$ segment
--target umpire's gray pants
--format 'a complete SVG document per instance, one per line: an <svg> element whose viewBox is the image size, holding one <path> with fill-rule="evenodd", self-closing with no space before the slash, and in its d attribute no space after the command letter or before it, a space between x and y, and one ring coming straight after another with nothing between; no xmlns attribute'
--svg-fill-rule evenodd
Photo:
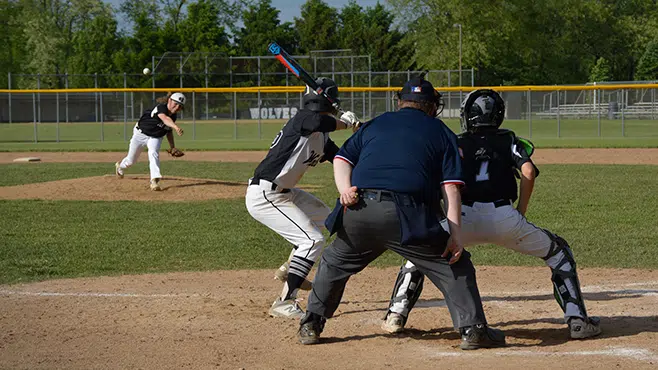
<svg viewBox="0 0 658 370"><path fill-rule="evenodd" d="M307 311L329 318L332 317L340 302L347 282L350 277L364 269L367 265L378 257L388 248L414 263L421 272L426 275L443 294L455 328L459 328L486 323L480 295L477 287L474 267L470 259L470 254L465 251L457 263L449 265L447 259L440 257L445 247L448 235L431 246L400 245L401 233L399 220L394 202L363 199L357 205L347 209L343 216L343 227L338 230L336 240L323 252L308 301Z"/></svg>

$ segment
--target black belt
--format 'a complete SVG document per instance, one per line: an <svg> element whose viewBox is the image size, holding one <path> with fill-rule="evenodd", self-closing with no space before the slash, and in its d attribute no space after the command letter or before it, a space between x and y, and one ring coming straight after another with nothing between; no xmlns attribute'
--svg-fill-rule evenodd
<svg viewBox="0 0 658 370"><path fill-rule="evenodd" d="M260 187L260 179L258 178L254 178L253 180L252 178L250 185L259 185ZM271 189L269 190L276 191L280 188L278 185L272 182L270 182L271 184ZM286 189L284 188L279 190L280 193L286 193L290 192L290 189Z"/></svg>
<svg viewBox="0 0 658 370"><path fill-rule="evenodd" d="M491 202L478 202L479 203L493 203L496 208L504 206L508 206L512 204L512 201L508 199L502 199ZM472 207L476 202L472 201L462 201L462 204L467 206Z"/></svg>
<svg viewBox="0 0 658 370"><path fill-rule="evenodd" d="M359 193L361 198L363 199L379 201L395 201L396 197L400 205L409 206L415 207L420 202L416 200L413 196L407 194L395 193L388 191L384 190L372 189L363 189L359 191Z"/></svg>

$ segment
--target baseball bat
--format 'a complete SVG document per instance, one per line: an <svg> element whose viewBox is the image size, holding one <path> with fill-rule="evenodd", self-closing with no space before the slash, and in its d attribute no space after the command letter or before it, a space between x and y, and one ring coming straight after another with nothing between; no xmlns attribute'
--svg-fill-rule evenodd
<svg viewBox="0 0 658 370"><path fill-rule="evenodd" d="M318 94L326 98L339 113L344 113L339 104L324 92L322 88L318 85L313 77L279 45L275 42L269 43L268 49L276 58L279 62L298 78Z"/></svg>

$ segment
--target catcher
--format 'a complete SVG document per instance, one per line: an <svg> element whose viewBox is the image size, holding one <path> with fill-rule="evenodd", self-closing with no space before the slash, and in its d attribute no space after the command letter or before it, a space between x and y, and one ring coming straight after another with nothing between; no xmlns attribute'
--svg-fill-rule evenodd
<svg viewBox="0 0 658 370"><path fill-rule="evenodd" d="M466 185L462 195L462 241L465 246L487 243L496 244L523 254L541 258L550 269L555 298L563 312L572 339L582 339L598 336L601 332L599 318L588 316L581 290L573 252L566 240L550 231L536 226L526 219L525 215L539 170L531 159L534 148L530 142L515 135L512 131L499 128L504 120L505 112L504 102L498 93L492 90L483 89L474 91L467 95L461 106L461 124L463 132L458 139ZM406 262L401 268L395 284L386 318L381 327L390 334L403 331L410 311L419 298L424 278L422 273L410 262ZM520 188L517 193L516 175L520 178ZM512 204L518 199L516 209Z"/></svg>
<svg viewBox="0 0 658 370"><path fill-rule="evenodd" d="M180 157L185 154L175 147L173 132L175 131L178 136L183 136L183 130L175 123L177 118L177 112L183 109L186 99L182 93L169 93L169 94L156 100L157 105L153 108L144 112L135 126L133 130L133 135L130 141L129 151L126 157L119 162L115 162L115 172L118 178L123 178L124 174L124 170L131 166L136 162L144 147L148 147L148 154L150 174L150 189L154 191L158 191L162 190L159 152L164 135L166 136L170 147L167 151L172 157Z"/></svg>

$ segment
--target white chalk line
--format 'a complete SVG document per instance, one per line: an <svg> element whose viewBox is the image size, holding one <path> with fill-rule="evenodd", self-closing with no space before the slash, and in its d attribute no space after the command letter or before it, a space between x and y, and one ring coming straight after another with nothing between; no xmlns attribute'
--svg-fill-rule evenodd
<svg viewBox="0 0 658 370"><path fill-rule="evenodd" d="M113 293L91 292L67 292L29 291L0 289L0 296L26 296L49 297L87 297L110 298L197 298L213 298L211 294L188 294L184 293L178 294L151 294L129 293ZM586 293L607 292L619 294L636 294L646 296L658 296L658 290L651 290L645 289L641 290L627 289L619 289L615 290L615 288L629 287L658 286L658 281L648 281L646 282L641 282L621 284L585 286L581 290ZM481 292L481 296L495 295L519 297L536 295L541 294L552 294L552 290L543 290L529 291L510 292L497 292L493 291ZM419 302L418 307L422 307L423 302ZM488 302L495 301L490 299Z"/></svg>
<svg viewBox="0 0 658 370"><path fill-rule="evenodd" d="M652 351L643 348L609 347L609 349L588 351L571 351L559 352L537 351L520 350L498 351L493 352L485 351L473 353L474 352L438 352L428 348L427 350L431 356L442 357L489 357L493 356L510 357L558 357L581 356L600 356L621 357L641 361L656 361L658 358Z"/></svg>

